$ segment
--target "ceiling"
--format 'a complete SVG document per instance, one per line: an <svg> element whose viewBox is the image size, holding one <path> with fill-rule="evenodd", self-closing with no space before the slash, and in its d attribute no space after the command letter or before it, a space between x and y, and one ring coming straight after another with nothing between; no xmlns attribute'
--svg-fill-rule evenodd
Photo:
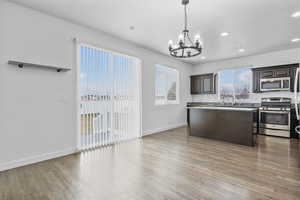
<svg viewBox="0 0 300 200"><path fill-rule="evenodd" d="M300 42L292 43L291 39L296 38L300 38L300 18L292 18L291 14L300 10L300 0L190 0L188 7L188 23L192 34L200 33L204 44L203 56L207 57L203 61L200 56L183 60L186 62L195 63L214 61L267 52L270 51L300 47ZM183 28L183 19L184 15L180 0L61 0L57 1L49 0L13 0L13 1L70 21L97 29L161 53L168 54L168 40L176 41L179 34ZM220 36L220 32L229 32L229 36L225 37ZM246 50L242 53L237 50L241 48ZM133 26L134 30L129 29Z"/></svg>

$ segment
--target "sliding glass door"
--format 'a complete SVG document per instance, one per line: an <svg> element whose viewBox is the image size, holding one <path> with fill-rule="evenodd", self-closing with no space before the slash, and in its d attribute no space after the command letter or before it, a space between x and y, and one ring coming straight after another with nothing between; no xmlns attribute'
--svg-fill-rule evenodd
<svg viewBox="0 0 300 200"><path fill-rule="evenodd" d="M80 72L80 145L80 149L83 150L111 144L130 139L140 137L140 86L139 82L140 78L140 61L135 58L103 50L83 44L78 45Z"/></svg>

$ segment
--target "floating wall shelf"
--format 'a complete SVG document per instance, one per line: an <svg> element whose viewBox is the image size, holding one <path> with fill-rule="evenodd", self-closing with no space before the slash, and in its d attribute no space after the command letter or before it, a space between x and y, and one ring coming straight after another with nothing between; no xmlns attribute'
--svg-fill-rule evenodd
<svg viewBox="0 0 300 200"><path fill-rule="evenodd" d="M9 60L8 63L8 64L13 65L15 65L19 67L20 68L27 67L25 66L31 67L46 68L56 70L58 72L65 72L71 70L70 68L62 67L52 66L48 65L44 65L29 63L18 61Z"/></svg>

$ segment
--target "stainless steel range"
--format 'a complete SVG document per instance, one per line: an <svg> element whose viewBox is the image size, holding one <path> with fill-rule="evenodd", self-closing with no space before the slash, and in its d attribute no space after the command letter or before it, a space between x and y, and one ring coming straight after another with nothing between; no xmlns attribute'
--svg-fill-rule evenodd
<svg viewBox="0 0 300 200"><path fill-rule="evenodd" d="M262 98L260 110L259 108L259 117L260 129L259 128L260 135L261 134L284 137L290 137L290 127L291 105L291 98L286 98L277 97L273 98Z"/></svg>

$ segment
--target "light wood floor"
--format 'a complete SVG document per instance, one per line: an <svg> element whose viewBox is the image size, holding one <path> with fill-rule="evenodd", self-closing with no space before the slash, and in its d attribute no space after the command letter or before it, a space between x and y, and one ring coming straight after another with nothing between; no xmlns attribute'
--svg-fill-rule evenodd
<svg viewBox="0 0 300 200"><path fill-rule="evenodd" d="M0 173L0 200L7 200L174 200L227 199L231 200L242 199L276 199L281 200L300 199L300 144L298 140L292 140L259 136L259 144L254 148L195 137L187 137L185 128L179 128L174 130L146 137L142 139L128 142L80 154L68 156Z"/></svg>

